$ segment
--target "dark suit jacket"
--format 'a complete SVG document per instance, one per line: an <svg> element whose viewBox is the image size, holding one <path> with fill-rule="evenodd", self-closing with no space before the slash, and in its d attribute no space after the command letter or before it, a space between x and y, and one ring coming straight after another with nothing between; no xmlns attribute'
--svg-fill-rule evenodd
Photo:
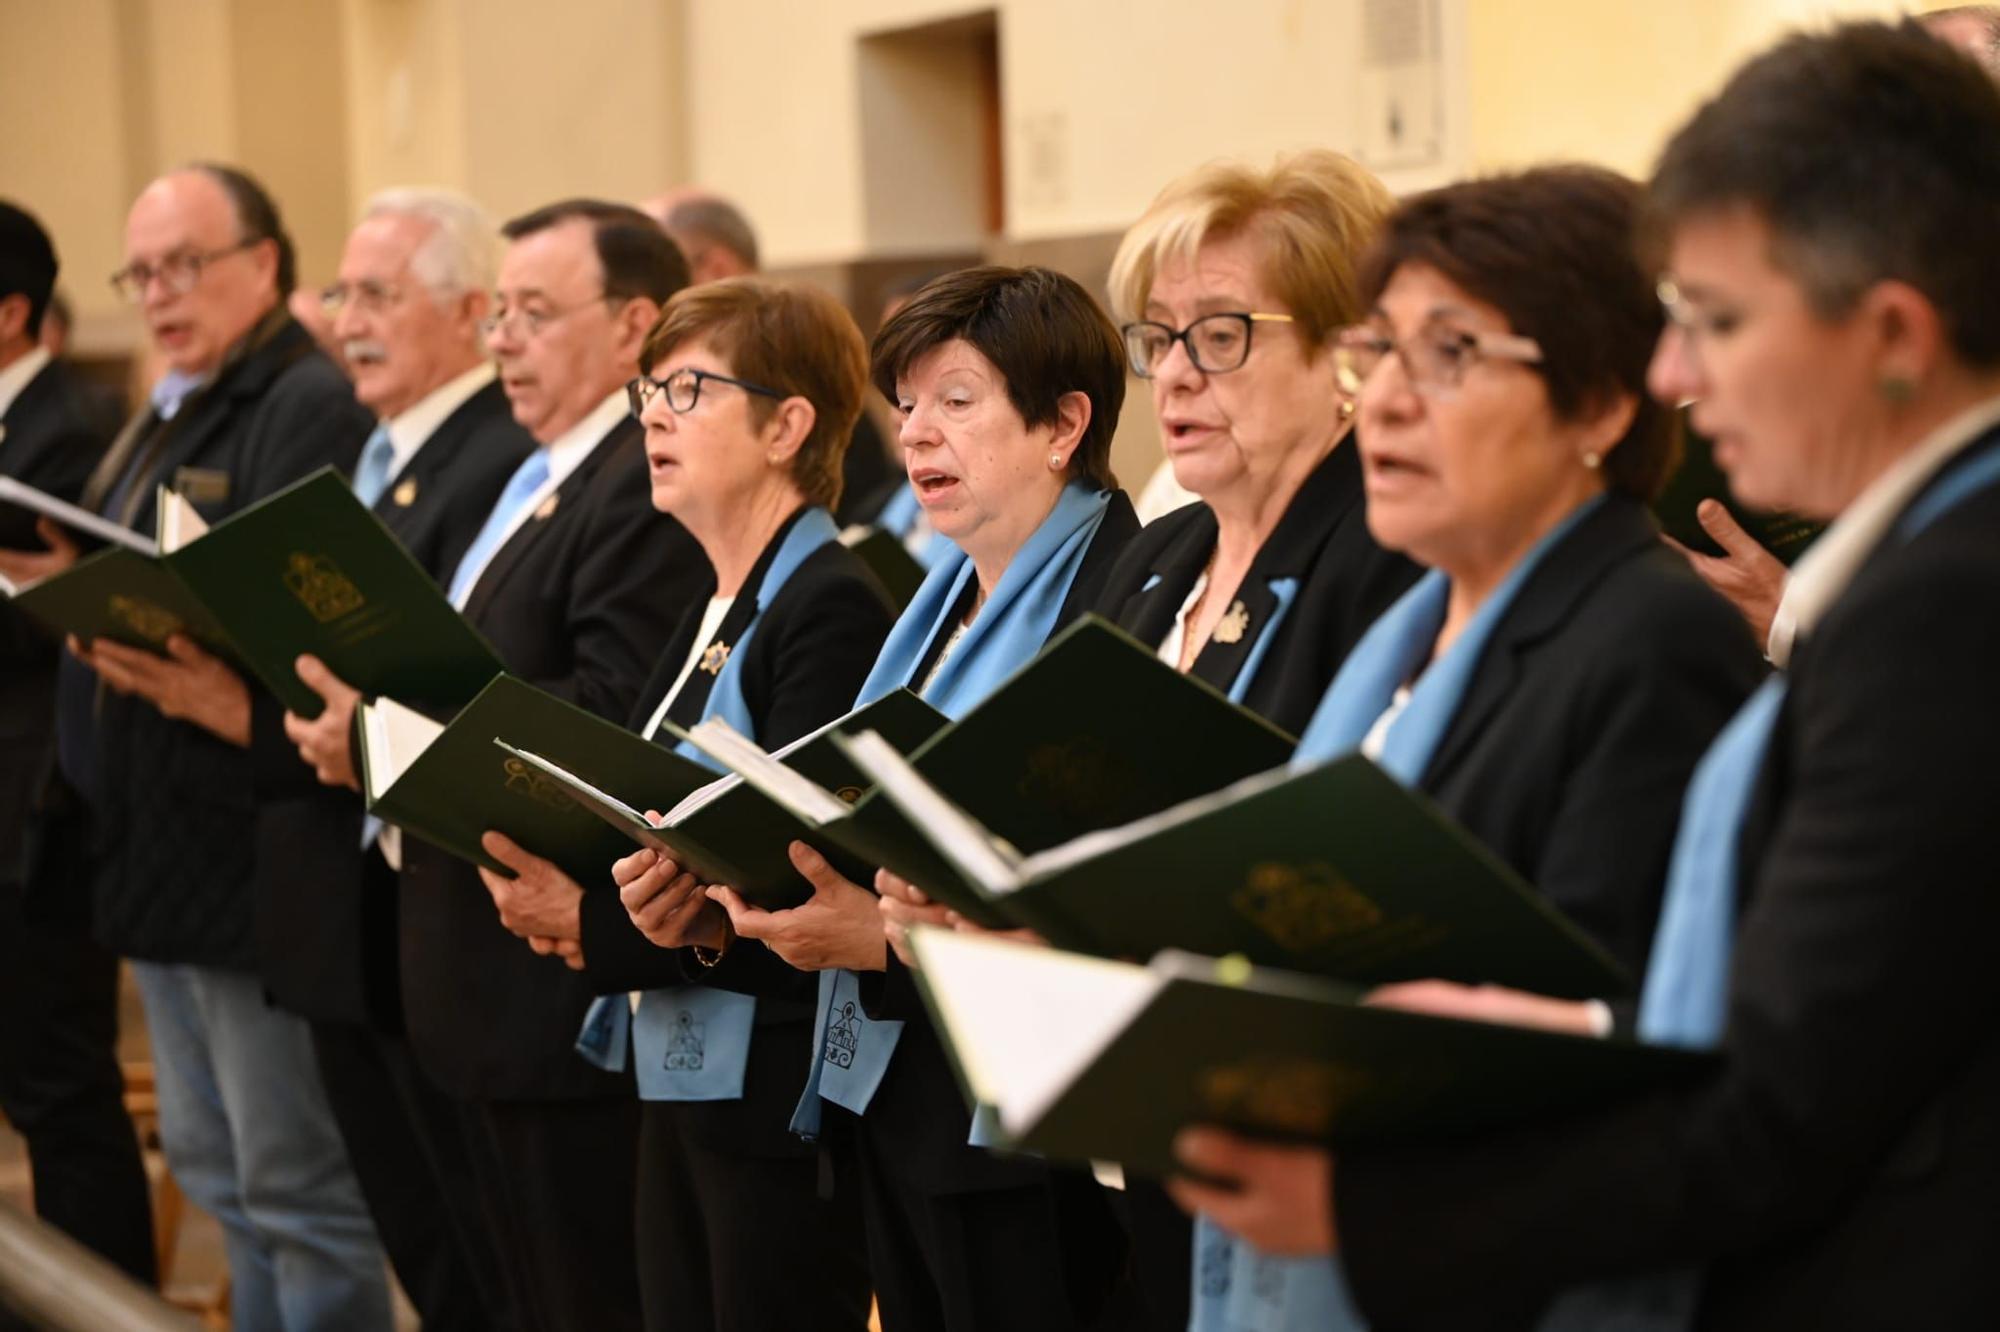
<svg viewBox="0 0 2000 1332"><path fill-rule="evenodd" d="M1990 978L2000 899L1991 889L1994 753L2000 753L2000 710L1992 705L1993 665L2000 651L2000 490L1986 489L1910 540L1880 547L1794 657L1790 683L1740 844L1740 909L1721 1067L1697 1083L1523 1128L1433 1146L1349 1152L1335 1163L1335 1203L1348 1273L1363 1309L1377 1328L1525 1326L1552 1289L1680 1265L1709 1264L1700 1324L1710 1328L1957 1328L1990 1325L2000 1290L1993 1260L2000 1241L2000 1004Z"/></svg>
<svg viewBox="0 0 2000 1332"><path fill-rule="evenodd" d="M1298 579L1298 592L1243 697L1242 704L1294 736L1302 730L1347 653L1365 630L1419 575L1415 564L1378 546L1367 528L1358 450L1351 441L1340 445L1310 474L1257 555L1237 594L1249 615L1247 630L1237 643L1209 642L1196 659L1191 672L1227 694L1278 602L1271 579ZM1215 549L1218 525L1212 509L1197 502L1162 516L1140 532L1111 571L1096 609L1149 646L1158 646Z"/></svg>
<svg viewBox="0 0 2000 1332"><path fill-rule="evenodd" d="M710 570L699 548L681 525L652 509L640 426L630 419L620 422L556 490L554 507L529 520L496 552L468 599L464 615L491 643L511 674L601 716L621 721L636 708L639 691L675 625L693 604ZM554 959L538 956L503 927L475 868L413 838L404 838L400 906L402 991L407 1032L424 1070L446 1091L463 1099L536 1100L632 1094L630 1078L602 1073L573 1054L573 1043L595 992L587 980Z"/></svg>
<svg viewBox="0 0 2000 1332"><path fill-rule="evenodd" d="M0 885L18 884L23 876L24 827L46 767L53 739L54 684L58 645L55 639L13 606L0 601ZM59 360L48 363L23 388L0 420L0 472L58 497L75 502L109 441L83 379L73 368ZM42 549L32 514L10 506L0 513L0 549Z"/></svg>
<svg viewBox="0 0 2000 1332"><path fill-rule="evenodd" d="M592 981L606 993L713 981L725 985L754 971L760 976L741 987L761 994L742 1100L674 1104L678 1129L713 1149L760 1156L803 1156L812 1150L788 1130L789 1121L802 1089L812 1037L816 977L795 971L755 941L738 939L717 968L701 968L686 950L657 949L633 927L614 890L588 891L583 902L583 951ZM774 750L849 712L895 617L886 593L864 562L836 542L827 544L800 564L764 612L741 658L743 691L762 746ZM631 725L643 728L686 660L701 620L700 607L714 591L712 578L696 605L682 621L640 697ZM683 727L700 720L709 678L696 671L668 714ZM716 640L734 644L757 609L754 601L740 597L717 631ZM783 536L781 531L747 581L758 581Z"/></svg>
<svg viewBox="0 0 2000 1332"><path fill-rule="evenodd" d="M188 723L163 718L149 703L105 692L96 700L95 789L87 793L94 815L95 925L102 943L123 955L161 961L247 969L255 967L251 895L253 795L250 754ZM296 322L279 310L258 327L233 359L167 423L148 411L120 436L86 493L86 500L143 533L154 530L154 486L174 483L211 525L326 465L350 472L373 422L354 400L349 383ZM66 707L60 724L89 726L88 716ZM89 674L66 661L87 690Z"/></svg>
<svg viewBox="0 0 2000 1332"><path fill-rule="evenodd" d="M355 792L321 786L283 731L283 711L273 696L260 692L253 714L252 750L256 769L255 919L258 956L267 988L279 1004L309 1018L371 1024L383 1030L400 1030L396 919L397 877L377 852L360 850L363 806ZM374 512L434 579L446 584L506 483L535 442L514 422L506 396L496 381L471 396L426 439L374 506Z"/></svg>

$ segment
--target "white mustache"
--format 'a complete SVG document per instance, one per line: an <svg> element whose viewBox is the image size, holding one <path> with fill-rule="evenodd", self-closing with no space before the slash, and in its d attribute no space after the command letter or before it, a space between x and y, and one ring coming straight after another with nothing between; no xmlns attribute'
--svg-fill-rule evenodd
<svg viewBox="0 0 2000 1332"><path fill-rule="evenodd" d="M345 359L350 363L387 361L388 353L385 345L378 340L370 339L351 339L342 343L342 352Z"/></svg>

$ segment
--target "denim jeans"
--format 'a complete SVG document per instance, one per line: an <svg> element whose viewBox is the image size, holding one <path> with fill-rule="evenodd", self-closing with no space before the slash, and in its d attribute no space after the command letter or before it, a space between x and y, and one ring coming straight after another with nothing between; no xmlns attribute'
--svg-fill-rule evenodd
<svg viewBox="0 0 2000 1332"><path fill-rule="evenodd" d="M138 962L133 968L144 1001L158 1089L161 1134L169 1166L185 1195L222 1223L237 1332L387 1332L392 1320L385 1261L324 1094L307 1027L300 1019L271 1007L256 976L202 967Z"/></svg>

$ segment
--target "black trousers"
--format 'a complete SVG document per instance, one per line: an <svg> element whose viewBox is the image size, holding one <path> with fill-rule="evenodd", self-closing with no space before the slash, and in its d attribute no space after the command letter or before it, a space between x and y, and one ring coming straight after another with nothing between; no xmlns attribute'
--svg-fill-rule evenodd
<svg viewBox="0 0 2000 1332"><path fill-rule="evenodd" d="M349 1160L387 1254L427 1332L481 1332L517 1328L506 1303L501 1257L480 1221L480 1196L457 1107L421 1073L403 1038L355 1023L311 1022L315 1052L331 1108L348 1150Z"/></svg>
<svg viewBox="0 0 2000 1332"><path fill-rule="evenodd" d="M1128 1178L1125 1199L1125 1217L1130 1238L1134 1283L1146 1313L1146 1327L1167 1332L1185 1332L1191 1309L1193 1223L1156 1180Z"/></svg>
<svg viewBox="0 0 2000 1332"><path fill-rule="evenodd" d="M756 1156L716 1150L682 1128L675 1103L647 1101L641 1108L637 1228L640 1280L647 1332L866 1332L870 1302L870 1281L861 1208L854 1189L835 1190L832 1199L822 1199L817 1155Z"/></svg>
<svg viewBox="0 0 2000 1332"><path fill-rule="evenodd" d="M483 1223L502 1260L504 1285L523 1332L639 1332L642 1327L634 1231L639 1103L629 1097L539 1102L459 1101Z"/></svg>
<svg viewBox="0 0 2000 1332"><path fill-rule="evenodd" d="M117 959L92 941L85 926L30 919L17 885L0 884L0 1110L27 1141L37 1214L151 1287L157 1280L148 1186L136 1133L123 1105L123 1078L117 1062Z"/></svg>
<svg viewBox="0 0 2000 1332"><path fill-rule="evenodd" d="M1119 1277L1123 1267L1123 1236L1100 1186L1085 1173L1048 1170L1037 1183L940 1193L919 1187L888 1157L895 1145L850 1123L852 1144L866 1217L869 1260L884 1332L1002 1332L1030 1328L1046 1331L1134 1327L1131 1294Z"/></svg>

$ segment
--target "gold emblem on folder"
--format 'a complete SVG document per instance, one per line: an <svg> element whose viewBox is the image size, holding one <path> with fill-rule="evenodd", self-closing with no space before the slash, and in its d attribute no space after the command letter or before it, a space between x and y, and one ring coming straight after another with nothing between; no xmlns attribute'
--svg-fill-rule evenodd
<svg viewBox="0 0 2000 1332"><path fill-rule="evenodd" d="M286 586L314 618L321 623L328 623L361 608L367 602L359 589L329 557L295 552L289 557L285 579Z"/></svg>
<svg viewBox="0 0 2000 1332"><path fill-rule="evenodd" d="M553 515L558 507L559 495L552 492L537 508L534 512L533 517L536 521L544 521Z"/></svg>
<svg viewBox="0 0 2000 1332"><path fill-rule="evenodd" d="M399 507L406 508L411 506L417 498L419 492L416 478L405 478L394 490L392 496L393 502Z"/></svg>
<svg viewBox="0 0 2000 1332"><path fill-rule="evenodd" d="M1240 642L1249 628L1250 616L1244 602L1238 599L1216 623L1211 636L1215 642L1227 645Z"/></svg>
<svg viewBox="0 0 2000 1332"><path fill-rule="evenodd" d="M857 804L865 792L861 786L848 785L837 788L834 792L835 796L844 803L851 806Z"/></svg>
<svg viewBox="0 0 2000 1332"><path fill-rule="evenodd" d="M1308 952L1380 924L1384 917L1379 907L1328 865L1317 862L1299 866L1266 862L1254 866L1246 883L1231 897L1231 905L1254 925L1291 952Z"/></svg>
<svg viewBox="0 0 2000 1332"><path fill-rule="evenodd" d="M1366 1070L1346 1065L1279 1056L1258 1056L1204 1070L1199 1084L1204 1111L1223 1122L1248 1122L1263 1128L1307 1136L1322 1133L1343 1106L1368 1089L1374 1079Z"/></svg>
<svg viewBox="0 0 2000 1332"><path fill-rule="evenodd" d="M697 668L709 674L718 676L729 659L731 648L727 643L717 640L704 649Z"/></svg>
<svg viewBox="0 0 2000 1332"><path fill-rule="evenodd" d="M161 643L184 628L182 621L171 612L153 603L121 594L114 594L109 598L108 609L113 617L143 639L153 643Z"/></svg>
<svg viewBox="0 0 2000 1332"><path fill-rule="evenodd" d="M1034 747L1029 753L1017 790L1025 798L1068 819L1100 828L1126 822L1145 811L1133 808L1132 793L1147 789L1146 775L1097 736L1076 736Z"/></svg>
<svg viewBox="0 0 2000 1332"><path fill-rule="evenodd" d="M562 785L519 758L507 758L503 763L506 791L553 808L570 808L574 802Z"/></svg>

